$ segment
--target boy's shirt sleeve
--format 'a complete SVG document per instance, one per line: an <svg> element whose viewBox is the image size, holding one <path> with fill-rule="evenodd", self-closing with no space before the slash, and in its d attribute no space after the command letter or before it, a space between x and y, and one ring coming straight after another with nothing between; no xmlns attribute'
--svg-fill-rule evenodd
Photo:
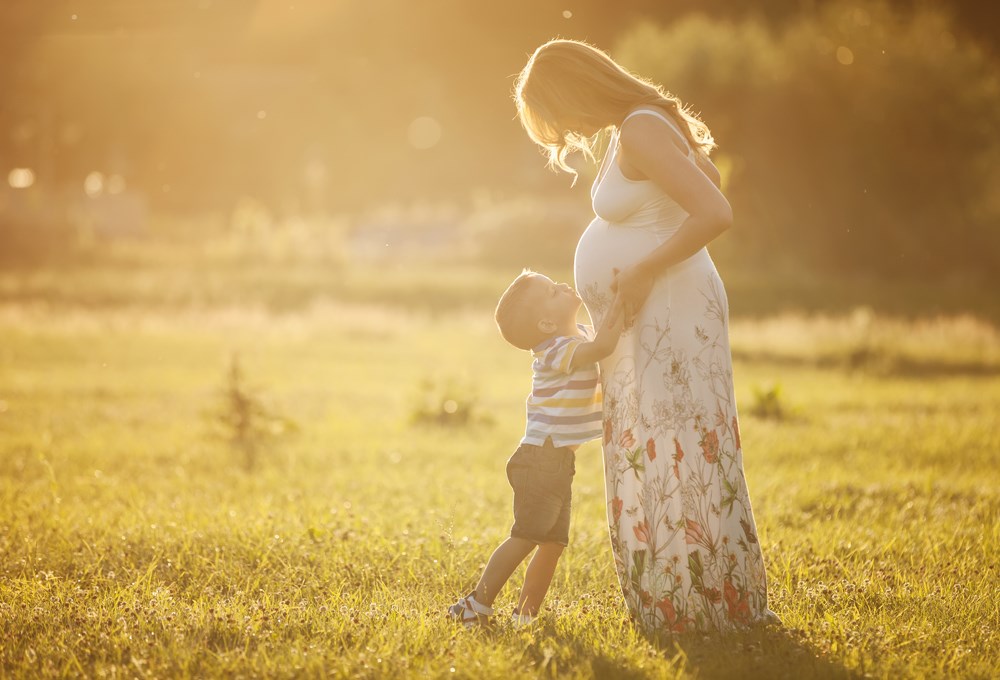
<svg viewBox="0 0 1000 680"><path fill-rule="evenodd" d="M572 372L571 368L573 356L580 345L593 339L594 333L592 327L578 324L578 328L583 336L566 336L559 338L547 352L543 363L545 367L557 373L568 374Z"/></svg>

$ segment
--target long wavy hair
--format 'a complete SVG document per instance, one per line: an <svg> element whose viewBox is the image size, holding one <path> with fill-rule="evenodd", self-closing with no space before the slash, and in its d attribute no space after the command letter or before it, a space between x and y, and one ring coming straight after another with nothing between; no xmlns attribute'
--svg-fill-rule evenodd
<svg viewBox="0 0 1000 680"><path fill-rule="evenodd" d="M545 43L536 49L520 73L515 84L514 97L520 122L532 140L545 150L550 168L577 174L566 162L567 155L579 150L592 160L598 141L598 134L586 135L580 130L599 131L620 125L629 111L644 105L657 107L674 117L692 149L707 156L716 145L708 127L676 97L661 87L624 69L603 51L582 41L557 39Z"/></svg>

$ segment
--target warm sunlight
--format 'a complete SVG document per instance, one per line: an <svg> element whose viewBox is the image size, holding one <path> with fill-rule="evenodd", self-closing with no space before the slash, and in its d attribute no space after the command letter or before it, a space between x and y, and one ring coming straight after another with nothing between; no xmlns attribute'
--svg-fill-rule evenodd
<svg viewBox="0 0 1000 680"><path fill-rule="evenodd" d="M193 678L993 678L1000 652L996 574L1000 537L1000 4L975 0L659 1L8 0L0 4L0 677Z"/></svg>

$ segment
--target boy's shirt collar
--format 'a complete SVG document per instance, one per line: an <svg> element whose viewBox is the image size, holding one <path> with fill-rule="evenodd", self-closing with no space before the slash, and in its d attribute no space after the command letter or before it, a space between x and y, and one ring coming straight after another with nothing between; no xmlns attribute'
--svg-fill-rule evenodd
<svg viewBox="0 0 1000 680"><path fill-rule="evenodd" d="M590 333L587 326L577 323L576 325L578 333L573 336L565 336L555 335L546 339L531 349L532 355L538 355L543 353L551 347L560 337L580 337L587 341L590 337Z"/></svg>

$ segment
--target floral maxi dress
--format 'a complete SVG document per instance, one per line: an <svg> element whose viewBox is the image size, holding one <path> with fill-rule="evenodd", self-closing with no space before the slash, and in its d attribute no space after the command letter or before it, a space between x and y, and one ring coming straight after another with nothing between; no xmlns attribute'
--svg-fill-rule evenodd
<svg viewBox="0 0 1000 680"><path fill-rule="evenodd" d="M660 275L633 326L624 332L614 353L600 363L604 405L603 443L607 508L611 542L621 589L634 620L648 631L725 630L742 627L764 617L768 609L765 570L744 474L728 332L728 303L724 287L708 251L704 249ZM598 324L611 305L613 269L624 270L674 234L688 214L652 181L627 179L618 168L616 136L591 191L596 216L579 240L575 260L575 281L592 319ZM674 123L658 112L639 109L630 115L656 115L680 134Z"/></svg>

